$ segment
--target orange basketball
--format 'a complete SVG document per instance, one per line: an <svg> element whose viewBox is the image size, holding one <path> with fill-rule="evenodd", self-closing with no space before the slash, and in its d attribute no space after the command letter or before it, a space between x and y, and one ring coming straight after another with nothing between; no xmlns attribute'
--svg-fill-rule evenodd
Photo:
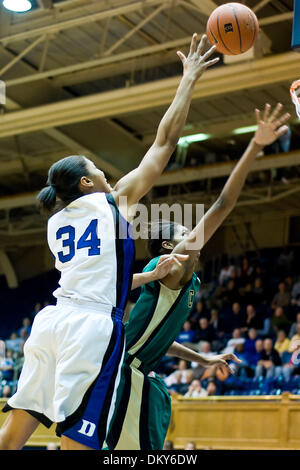
<svg viewBox="0 0 300 470"><path fill-rule="evenodd" d="M211 44L217 46L217 51L226 55L236 55L244 53L251 48L254 44L258 34L259 26L257 18L255 14L251 9L240 3L228 3L220 6L213 11L208 20L206 33Z"/></svg>

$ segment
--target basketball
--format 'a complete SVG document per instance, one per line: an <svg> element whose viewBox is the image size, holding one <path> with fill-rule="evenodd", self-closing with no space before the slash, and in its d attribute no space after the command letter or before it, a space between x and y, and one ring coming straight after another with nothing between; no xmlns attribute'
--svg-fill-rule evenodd
<svg viewBox="0 0 300 470"><path fill-rule="evenodd" d="M258 34L259 26L257 18L255 14L251 9L240 3L228 3L220 6L213 11L208 20L207 25L207 36L212 45L216 45L217 51L226 55L236 55L244 53L251 48L254 44Z"/></svg>

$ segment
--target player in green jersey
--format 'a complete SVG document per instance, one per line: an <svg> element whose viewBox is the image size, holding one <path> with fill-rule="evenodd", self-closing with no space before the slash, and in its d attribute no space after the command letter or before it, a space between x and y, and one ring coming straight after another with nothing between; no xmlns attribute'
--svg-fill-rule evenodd
<svg viewBox="0 0 300 470"><path fill-rule="evenodd" d="M140 296L130 313L129 320L125 325L126 343L126 350L114 415L106 440L109 449L162 450L169 424L171 411L170 398L163 380L153 372L165 354L174 355L183 359L197 362L206 367L214 364L227 367L230 360L239 361L234 355L228 354L206 358L174 342L190 312L193 302L194 294L199 289L200 282L195 272L201 250L235 206L247 176L256 157L266 145L270 145L287 130L285 123L290 116L286 114L280 116L282 105L278 104L271 114L270 105L266 104L262 120L258 110L256 110L257 122L257 129L246 150L232 172L219 197L191 232L186 228L175 223L161 221L151 224L151 237L148 241L148 249L153 258L144 269L145 273L153 271L162 255L169 254L188 255L186 260L173 264L168 273L163 279L152 281L142 286Z"/></svg>

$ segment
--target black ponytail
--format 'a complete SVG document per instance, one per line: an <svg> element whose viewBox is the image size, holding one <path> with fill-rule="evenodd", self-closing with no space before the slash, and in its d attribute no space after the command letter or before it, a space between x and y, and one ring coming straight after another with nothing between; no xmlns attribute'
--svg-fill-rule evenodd
<svg viewBox="0 0 300 470"><path fill-rule="evenodd" d="M60 201L63 208L74 200L83 195L79 188L80 179L84 176L88 176L87 165L87 159L83 156L70 156L60 160L52 165L49 170L48 175L47 186L41 190L37 197L41 210L47 212L52 212L57 204L57 197Z"/></svg>
<svg viewBox="0 0 300 470"><path fill-rule="evenodd" d="M51 212L55 208L56 202L56 191L55 187L50 185L43 188L38 195L37 198L38 201L41 209L45 211Z"/></svg>

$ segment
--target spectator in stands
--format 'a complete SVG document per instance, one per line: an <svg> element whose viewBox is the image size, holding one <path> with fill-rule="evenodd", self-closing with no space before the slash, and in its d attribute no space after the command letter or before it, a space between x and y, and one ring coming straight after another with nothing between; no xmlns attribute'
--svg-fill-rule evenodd
<svg viewBox="0 0 300 470"><path fill-rule="evenodd" d="M226 333L232 333L232 331L236 328L240 328L245 327L245 323L246 319L239 302L234 302L231 307L231 311L223 313L221 319L221 329Z"/></svg>
<svg viewBox="0 0 300 470"><path fill-rule="evenodd" d="M239 291L236 285L236 281L232 279L230 279L227 284L223 289L223 290L219 296L220 301L221 300L223 307L231 307L232 305L235 301L239 301L240 297Z"/></svg>
<svg viewBox="0 0 300 470"><path fill-rule="evenodd" d="M300 312L298 313L297 313L296 317L296 321L291 325L288 335L289 339L291 339L297 332L297 323L300 323Z"/></svg>
<svg viewBox="0 0 300 470"><path fill-rule="evenodd" d="M169 440L166 440L164 443L163 450L172 450L174 449L174 445L173 441Z"/></svg>
<svg viewBox="0 0 300 470"><path fill-rule="evenodd" d="M10 336L8 340L5 341L7 350L8 349L12 349L14 353L18 354L22 349L22 346L24 342L22 338L18 337L17 332L15 331L13 331Z"/></svg>
<svg viewBox="0 0 300 470"><path fill-rule="evenodd" d="M203 397L207 396L207 391L202 387L201 382L199 379L194 379L191 383L189 387L187 392L184 395L184 397L189 397L196 398Z"/></svg>
<svg viewBox="0 0 300 470"><path fill-rule="evenodd" d="M264 290L262 282L262 280L260 277L256 277L254 281L254 286L252 292L252 302L254 306L255 307L256 307L265 302L265 297Z"/></svg>
<svg viewBox="0 0 300 470"><path fill-rule="evenodd" d="M232 277L235 267L231 264L229 262L225 262L220 272L219 276L218 281L221 286L225 286Z"/></svg>
<svg viewBox="0 0 300 470"><path fill-rule="evenodd" d="M191 312L189 319L190 319L192 328L197 328L200 318L205 317L203 316L208 317L208 314L206 310L205 305L203 301L197 301L195 305L195 310Z"/></svg>
<svg viewBox="0 0 300 470"><path fill-rule="evenodd" d="M25 343L29 336L27 328L21 328L20 331L19 336L22 340L24 344Z"/></svg>
<svg viewBox="0 0 300 470"><path fill-rule="evenodd" d="M289 350L290 342L291 341L287 338L286 331L284 330L278 330L277 337L274 347L281 357L282 353Z"/></svg>
<svg viewBox="0 0 300 470"><path fill-rule="evenodd" d="M208 396L213 396L218 395L218 391L216 383L213 379L209 379L207 385L206 389L207 395Z"/></svg>
<svg viewBox="0 0 300 470"><path fill-rule="evenodd" d="M190 365L187 361L179 360L178 370L175 371L170 375L164 379L167 387L176 391L180 394L183 389L185 394L187 390L189 385L192 381L194 377L193 371L190 367ZM180 387L181 385L185 385L185 388Z"/></svg>
<svg viewBox="0 0 300 470"><path fill-rule="evenodd" d="M287 334L289 330L291 325L290 322L286 316L283 308L281 307L276 307L272 317L271 316L271 321L272 325L276 332L276 335L279 330L285 330Z"/></svg>
<svg viewBox="0 0 300 470"><path fill-rule="evenodd" d="M291 294L291 304L295 306L300 306L300 275L297 279L297 282L294 283L292 287Z"/></svg>
<svg viewBox="0 0 300 470"><path fill-rule="evenodd" d="M248 376L254 376L255 370L256 367L261 358L261 355L264 347L263 346L263 340L258 338L255 342L255 350L252 354L249 350L245 355L248 365L248 367L247 372Z"/></svg>
<svg viewBox="0 0 300 470"><path fill-rule="evenodd" d="M207 318L202 316L199 320L199 326L197 330L196 331L195 342L200 343L198 342L207 341L211 343L215 338L216 340L216 333L214 327L210 324L209 323Z"/></svg>
<svg viewBox="0 0 300 470"><path fill-rule="evenodd" d="M198 349L202 356L207 357L209 357L216 354L216 353L212 351L212 347L210 343L206 341L202 341L201 344ZM211 368L206 368L200 365L196 362L191 362L191 366L193 370L193 375L195 379L201 379L201 378L206 370L210 369Z"/></svg>
<svg viewBox="0 0 300 470"><path fill-rule="evenodd" d="M240 301L242 305L254 304L253 303L253 289L252 284L249 283L245 285L245 287L240 289L240 295L241 293Z"/></svg>
<svg viewBox="0 0 300 470"><path fill-rule="evenodd" d="M247 371L248 363L244 350L244 343L239 343L241 344L237 344L234 350L234 354L241 360L241 363L236 363L230 362L230 366L233 371L238 375L242 377L246 377L247 375Z"/></svg>
<svg viewBox="0 0 300 470"><path fill-rule="evenodd" d="M292 352L294 351L294 347L296 343L300 344L300 322L298 322L297 325L296 330L296 334L292 336L291 341L290 339L290 344L289 351Z"/></svg>
<svg viewBox="0 0 300 470"><path fill-rule="evenodd" d="M30 316L33 320L34 318L38 312L42 309L42 304L38 302L37 302L34 307L33 310L30 315Z"/></svg>
<svg viewBox="0 0 300 470"><path fill-rule="evenodd" d="M224 350L223 349L223 353L234 353L235 348L239 345L241 344L243 345L245 341L245 339L242 335L242 332L240 328L236 328L233 330L232 337L228 342Z"/></svg>
<svg viewBox="0 0 300 470"><path fill-rule="evenodd" d="M278 270L281 275L289 274L294 271L293 270L294 253L293 252L289 247L284 247L277 261Z"/></svg>
<svg viewBox="0 0 300 470"><path fill-rule="evenodd" d="M275 311L277 307L281 307L283 308L288 306L290 302L291 296L289 292L287 290L286 286L284 282L280 282L278 286L278 291L273 298L272 302L271 307Z"/></svg>
<svg viewBox="0 0 300 470"><path fill-rule="evenodd" d="M22 321L22 325L20 329L18 331L18 336L23 338L23 340L25 336L27 339L30 334L31 330L31 321L29 317L25 317Z"/></svg>
<svg viewBox="0 0 300 470"><path fill-rule="evenodd" d="M183 328L176 339L177 342L181 344L184 343L190 343L194 342L195 338L196 335L195 330L192 330L191 323L188 319L183 325Z"/></svg>
<svg viewBox="0 0 300 470"><path fill-rule="evenodd" d="M216 332L217 330L218 332L220 320L219 319L219 313L217 309L212 309L210 313L210 315L209 324L212 325Z"/></svg>
<svg viewBox="0 0 300 470"><path fill-rule="evenodd" d="M252 355L255 354L256 350L255 349L255 345L256 341L258 338L257 330L254 328L250 328L248 331L247 337L244 342L244 351L246 356Z"/></svg>
<svg viewBox="0 0 300 470"><path fill-rule="evenodd" d="M285 277L284 282L286 287L287 293L288 291L291 295L292 288L294 283L293 282L293 277L290 275L289 275ZM291 301L291 297L290 295L290 299Z"/></svg>
<svg viewBox="0 0 300 470"><path fill-rule="evenodd" d="M46 450L59 450L58 446L53 442L49 442L46 448Z"/></svg>
<svg viewBox="0 0 300 470"><path fill-rule="evenodd" d="M250 263L247 257L244 257L242 262L240 278L240 283L241 287L243 287L248 284L252 282L254 272L254 268Z"/></svg>
<svg viewBox="0 0 300 470"><path fill-rule="evenodd" d="M13 350L9 349L7 350L6 351L6 355L3 359L0 364L0 372L1 372L0 376L3 380L8 381L12 381L13 379L15 362L13 358Z"/></svg>
<svg viewBox="0 0 300 470"><path fill-rule="evenodd" d="M268 337L274 337L276 336L276 332L272 324L271 319L270 317L266 316L263 320L263 326L262 328L258 330L258 336L265 338Z"/></svg>
<svg viewBox="0 0 300 470"><path fill-rule="evenodd" d="M256 329L257 330L261 328L262 326L263 321L262 320L257 313L256 310L253 305L249 304L246 308L246 317L245 326L242 331L246 331L252 328Z"/></svg>
<svg viewBox="0 0 300 470"><path fill-rule="evenodd" d="M2 393L2 397L4 398L8 398L12 396L12 390L10 386L11 385L6 384L3 386Z"/></svg>
<svg viewBox="0 0 300 470"><path fill-rule="evenodd" d="M258 362L256 368L255 374L255 378L265 375L267 379L279 377L282 371L282 364L281 359L278 353L273 346L273 342L271 338L265 338L263 346L263 350L261 354L261 358Z"/></svg>
<svg viewBox="0 0 300 470"><path fill-rule="evenodd" d="M184 450L196 450L197 448L196 449L196 445L195 443L191 441L192 442L189 442L185 445Z"/></svg>

